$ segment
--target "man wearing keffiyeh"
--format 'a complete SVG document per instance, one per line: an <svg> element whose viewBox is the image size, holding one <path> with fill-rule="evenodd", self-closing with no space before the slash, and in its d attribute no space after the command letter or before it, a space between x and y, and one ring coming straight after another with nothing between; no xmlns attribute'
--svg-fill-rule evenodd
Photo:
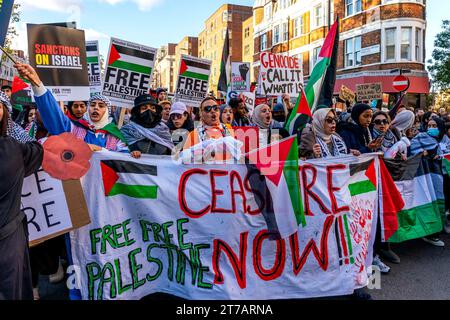
<svg viewBox="0 0 450 320"><path fill-rule="evenodd" d="M80 139L85 141L95 152L105 148L110 151L125 152L129 152L125 140L117 126L109 121L109 116L111 104L108 98L98 94L91 97L88 108L88 121L81 119L77 121L72 120L64 115L51 92L47 90L34 69L29 65L20 63L15 66L19 72L20 76L36 84L32 86L37 106L44 124L51 135L58 135L65 132L70 132Z"/></svg>

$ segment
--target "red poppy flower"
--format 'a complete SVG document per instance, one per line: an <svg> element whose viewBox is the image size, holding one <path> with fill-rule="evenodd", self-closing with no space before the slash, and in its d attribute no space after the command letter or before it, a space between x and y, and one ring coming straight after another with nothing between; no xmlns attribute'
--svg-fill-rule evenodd
<svg viewBox="0 0 450 320"><path fill-rule="evenodd" d="M64 133L57 136L52 136L46 140L43 146L44 150L43 169L51 176L56 179L63 180L78 180L87 173L90 167L90 163L89 161L92 155L92 152L89 146L83 141L77 138L72 133Z"/></svg>

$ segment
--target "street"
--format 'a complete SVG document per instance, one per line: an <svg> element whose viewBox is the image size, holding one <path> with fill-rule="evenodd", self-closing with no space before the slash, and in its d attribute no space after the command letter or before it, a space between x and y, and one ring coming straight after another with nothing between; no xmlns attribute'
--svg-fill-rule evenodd
<svg viewBox="0 0 450 320"><path fill-rule="evenodd" d="M441 239L446 243L446 247L442 248L434 247L420 240L413 240L402 244L392 245L392 249L400 256L402 264L398 265L387 263L391 268L390 274L382 276L381 286L381 290L370 290L369 292L375 300L450 300L450 235L441 235ZM52 285L48 283L47 277L42 277L40 284L40 292L42 300L67 300L68 296L64 288L64 283L56 285Z"/></svg>

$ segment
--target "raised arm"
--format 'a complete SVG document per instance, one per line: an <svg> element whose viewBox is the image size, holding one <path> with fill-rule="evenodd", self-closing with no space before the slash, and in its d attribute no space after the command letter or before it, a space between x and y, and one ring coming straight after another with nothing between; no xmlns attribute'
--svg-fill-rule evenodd
<svg viewBox="0 0 450 320"><path fill-rule="evenodd" d="M35 70L29 65L20 63L15 65L21 77L22 77L33 83L32 87L36 103L43 122L46 129L53 135L58 135L62 133L71 131L71 122L63 113L58 103L50 91L46 89Z"/></svg>

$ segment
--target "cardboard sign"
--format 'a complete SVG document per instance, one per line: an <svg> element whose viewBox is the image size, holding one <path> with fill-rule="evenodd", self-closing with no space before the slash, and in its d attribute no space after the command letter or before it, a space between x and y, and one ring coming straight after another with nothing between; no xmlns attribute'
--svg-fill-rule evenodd
<svg viewBox="0 0 450 320"><path fill-rule="evenodd" d="M357 98L358 102L377 100L381 100L383 98L382 83L371 83L367 84L361 84L356 86L357 92Z"/></svg>
<svg viewBox="0 0 450 320"><path fill-rule="evenodd" d="M86 225L90 223L90 218L80 181L68 181L62 182L51 177L41 169L40 171L25 179L22 192L21 208L27 216L30 246L33 246Z"/></svg>
<svg viewBox="0 0 450 320"><path fill-rule="evenodd" d="M253 113L255 106L255 93L249 92L244 92L240 94L242 95L241 96L244 101L249 112L250 117Z"/></svg>
<svg viewBox="0 0 450 320"><path fill-rule="evenodd" d="M98 41L88 41L86 44L87 59L88 67L88 71L90 87L91 95L102 92L101 75L100 61L99 50L99 45Z"/></svg>
<svg viewBox="0 0 450 320"><path fill-rule="evenodd" d="M296 57L291 57L280 54L275 54L268 52L262 52L260 58L261 65L260 76L260 83L261 93L267 95L277 95L287 94L295 96L298 96L303 87L303 65L301 60Z"/></svg>
<svg viewBox="0 0 450 320"><path fill-rule="evenodd" d="M190 56L185 55L181 55L180 67L175 96L175 100L184 103L189 106L199 107L202 100L206 97L208 93L210 72L211 72L211 61Z"/></svg>
<svg viewBox="0 0 450 320"><path fill-rule="evenodd" d="M356 96L354 92L344 85L342 85L339 95L339 98L344 101L349 101L347 102L353 103L355 100Z"/></svg>
<svg viewBox="0 0 450 320"><path fill-rule="evenodd" d="M149 93L157 49L126 41L112 38L109 51L106 70L103 85L103 95L108 96L114 106L130 108L134 107L134 101L138 96Z"/></svg>
<svg viewBox="0 0 450 320"><path fill-rule="evenodd" d="M84 101L89 99L90 93L88 75L88 67L86 61L86 57L85 36L84 31L53 26L43 25L35 25L27 24L28 38L28 44L31 66L35 68L39 75L42 81L53 94L58 101Z"/></svg>
<svg viewBox="0 0 450 320"><path fill-rule="evenodd" d="M232 72L231 87L232 91L241 92L249 92L250 90L250 67L251 69L250 63L238 62L233 62L232 65Z"/></svg>

